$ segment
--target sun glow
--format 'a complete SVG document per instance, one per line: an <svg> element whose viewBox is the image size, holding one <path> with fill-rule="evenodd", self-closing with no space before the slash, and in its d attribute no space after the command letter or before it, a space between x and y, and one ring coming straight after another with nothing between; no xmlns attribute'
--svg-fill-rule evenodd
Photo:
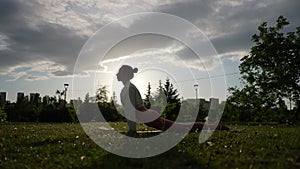
<svg viewBox="0 0 300 169"><path fill-rule="evenodd" d="M144 97L147 92L148 88L148 84L150 83L151 90L151 94L155 94L159 86L160 80L162 85L165 83L166 79L170 79L170 81L174 86L176 88L179 90L180 90L177 84L176 85L176 81L171 73L167 72L164 70L156 68L150 68L152 67L144 69L143 69L138 72L132 80L132 84L133 82L139 89L141 93L142 97Z"/></svg>

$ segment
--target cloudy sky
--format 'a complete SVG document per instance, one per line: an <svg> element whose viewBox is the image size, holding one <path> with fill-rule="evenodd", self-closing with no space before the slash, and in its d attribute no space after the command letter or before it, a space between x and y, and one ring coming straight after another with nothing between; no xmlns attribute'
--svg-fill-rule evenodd
<svg viewBox="0 0 300 169"><path fill-rule="evenodd" d="M101 85L110 85L111 91L119 87L114 77L118 67L121 63L128 64L134 64L141 72L134 81L144 94L148 81L152 80L153 88L157 85L157 79L168 77L181 89L182 95L186 98L195 97L193 84L198 83L200 87L200 97L218 97L224 100L222 92L217 91L222 87L211 85L218 83L219 75L225 74L227 83L225 87L240 85L238 71L239 59L248 53L252 45L251 36L256 33L258 25L265 21L273 26L278 16L283 15L291 22L286 31L294 31L296 27L300 25L299 13L300 1L296 0L178 0L167 1L155 0L150 1L134 0L123 1L73 0L0 0L0 91L8 92L7 99L15 101L17 92L28 94L32 92L38 92L42 95L54 95L57 89L63 89L63 83L73 84L74 77L81 83L80 87L74 88L70 86L68 95L69 99L84 95L87 92L95 92L93 87ZM135 36L124 39L113 47L102 60L98 60L89 66L81 64L77 59L88 39L95 36L96 31L113 22L118 21L124 17L143 12L153 12L170 14L186 20L197 27L208 39L213 46L217 55L208 55L199 59L187 45L171 37L149 34ZM120 22L116 26L130 30L138 21ZM108 35L96 44L100 45L109 41L114 34L107 34ZM197 33L182 29L189 36L193 36ZM159 70L167 66L171 74ZM192 72L193 76L186 75L185 71ZM169 31L176 28L168 27ZM214 87L208 89L209 85ZM94 84L89 86L84 84Z"/></svg>

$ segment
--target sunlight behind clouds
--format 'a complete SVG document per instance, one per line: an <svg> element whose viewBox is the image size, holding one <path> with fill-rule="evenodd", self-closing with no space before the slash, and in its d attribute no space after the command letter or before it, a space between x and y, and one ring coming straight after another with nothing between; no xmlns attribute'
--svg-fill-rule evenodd
<svg viewBox="0 0 300 169"><path fill-rule="evenodd" d="M212 70L219 66L220 62L218 62L218 55L212 55L207 52L208 55L205 55L205 49L202 51L203 55L198 57L190 48L186 46L182 43L177 40L162 35L152 34L144 34L127 38L116 45L108 52L104 59L102 63L104 64L112 62L122 61L131 58L149 58L142 61L146 64L152 64L150 62L156 62L151 65L154 65L158 63L171 64L175 66L188 67L201 71L205 71ZM202 44L198 42L194 46Z"/></svg>

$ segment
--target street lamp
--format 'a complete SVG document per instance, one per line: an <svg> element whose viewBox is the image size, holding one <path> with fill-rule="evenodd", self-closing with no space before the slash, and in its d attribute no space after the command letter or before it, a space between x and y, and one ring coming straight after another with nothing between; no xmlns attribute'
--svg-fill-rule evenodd
<svg viewBox="0 0 300 169"><path fill-rule="evenodd" d="M198 87L199 85L198 84L194 84L195 91L196 97L196 103L198 99Z"/></svg>
<svg viewBox="0 0 300 169"><path fill-rule="evenodd" d="M64 84L64 97L65 103L67 103L66 100L67 89L69 85L70 84L65 83L67 84Z"/></svg>

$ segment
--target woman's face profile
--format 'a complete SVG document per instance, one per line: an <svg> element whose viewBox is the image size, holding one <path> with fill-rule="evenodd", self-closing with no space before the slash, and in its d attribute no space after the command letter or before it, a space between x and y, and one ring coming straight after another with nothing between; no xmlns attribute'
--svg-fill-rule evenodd
<svg viewBox="0 0 300 169"><path fill-rule="evenodd" d="M117 76L117 80L120 81L121 81L121 76L120 71L115 75Z"/></svg>
<svg viewBox="0 0 300 169"><path fill-rule="evenodd" d="M134 73L132 68L128 66L126 67L127 66L122 66L119 70L117 74L116 74L118 82L119 81L126 82L133 78L133 73Z"/></svg>
<svg viewBox="0 0 300 169"><path fill-rule="evenodd" d="M126 79L126 75L123 74L125 73L119 70L120 71L116 74L118 82L119 81L125 81Z"/></svg>

